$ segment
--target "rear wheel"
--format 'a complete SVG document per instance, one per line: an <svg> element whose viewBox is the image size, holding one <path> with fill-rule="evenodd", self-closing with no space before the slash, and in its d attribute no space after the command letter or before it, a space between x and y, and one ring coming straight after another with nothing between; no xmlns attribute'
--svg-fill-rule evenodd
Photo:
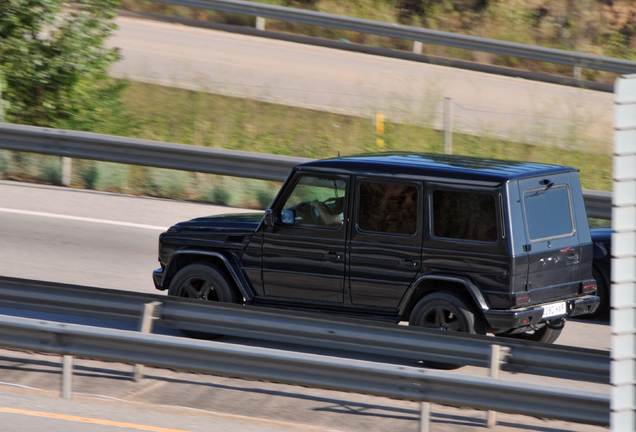
<svg viewBox="0 0 636 432"><path fill-rule="evenodd" d="M599 270L595 267L593 267L593 277L597 283L597 295L599 296L600 300L599 306L595 312L589 315L590 317L599 318L605 318L609 317L610 305L610 300L609 291L605 279Z"/></svg>
<svg viewBox="0 0 636 432"><path fill-rule="evenodd" d="M470 301L459 295L449 291L447 292L439 292L428 295L421 299L416 305L410 315L409 325L444 331L484 334L486 333L483 321L479 313ZM426 367L449 370L462 367L458 365L428 361L420 362Z"/></svg>
<svg viewBox="0 0 636 432"><path fill-rule="evenodd" d="M453 331L471 333L485 334L486 332L482 321L474 309L471 304L455 293L449 292L438 292L426 296L419 301L413 310L410 317L409 325L435 329L442 331Z"/></svg>
<svg viewBox="0 0 636 432"><path fill-rule="evenodd" d="M180 270L171 281L168 294L172 296L196 299L203 301L209 301L241 304L241 297L238 292L219 267L213 264L201 263L197 263L188 265ZM185 335L196 338L209 338L217 336L217 335L196 331L180 329Z"/></svg>

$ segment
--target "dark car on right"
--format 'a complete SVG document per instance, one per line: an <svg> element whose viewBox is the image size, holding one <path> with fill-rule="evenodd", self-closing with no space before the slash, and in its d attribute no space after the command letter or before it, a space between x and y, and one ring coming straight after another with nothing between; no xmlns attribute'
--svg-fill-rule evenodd
<svg viewBox="0 0 636 432"><path fill-rule="evenodd" d="M595 317L608 317L610 309L611 266L611 228L597 228L590 230L591 237L593 244L593 270L592 268L593 277L597 282L597 294L601 300L598 309L590 316Z"/></svg>

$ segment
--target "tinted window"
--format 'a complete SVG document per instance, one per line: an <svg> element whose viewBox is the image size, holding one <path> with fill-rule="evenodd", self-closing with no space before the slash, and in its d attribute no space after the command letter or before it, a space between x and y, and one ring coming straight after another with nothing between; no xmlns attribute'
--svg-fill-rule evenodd
<svg viewBox="0 0 636 432"><path fill-rule="evenodd" d="M535 240L567 235L573 234L573 227L571 210L568 189L564 186L556 186L546 190L544 189L529 191L524 192L524 204L530 239Z"/></svg>
<svg viewBox="0 0 636 432"><path fill-rule="evenodd" d="M433 232L436 237L477 241L488 242L497 242L497 228L495 196L491 194L437 190L433 192Z"/></svg>
<svg viewBox="0 0 636 432"><path fill-rule="evenodd" d="M361 230L365 231L394 234L413 235L417 230L418 189L413 185L393 183L361 182L359 188L359 206L358 225Z"/></svg>

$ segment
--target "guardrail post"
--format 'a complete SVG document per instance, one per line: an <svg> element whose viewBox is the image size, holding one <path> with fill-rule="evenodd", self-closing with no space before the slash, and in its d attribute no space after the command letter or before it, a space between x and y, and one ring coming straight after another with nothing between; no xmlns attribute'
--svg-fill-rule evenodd
<svg viewBox="0 0 636 432"><path fill-rule="evenodd" d="M72 395L72 387L73 365L73 357L69 355L64 355L62 365L62 391L61 391L63 399L70 399Z"/></svg>
<svg viewBox="0 0 636 432"><path fill-rule="evenodd" d="M264 17L257 16L256 19L256 29L259 30L265 30L265 26L266 22Z"/></svg>
<svg viewBox="0 0 636 432"><path fill-rule="evenodd" d="M413 45L412 52L417 54L421 54L422 52L423 46L422 42L418 41L413 41Z"/></svg>
<svg viewBox="0 0 636 432"><path fill-rule="evenodd" d="M573 69L573 78L577 80L581 80L582 76L582 68L579 66L574 66Z"/></svg>
<svg viewBox="0 0 636 432"><path fill-rule="evenodd" d="M420 428L420 432L429 432L430 426L430 416L431 404L428 402L421 402L421 408L420 406L421 415Z"/></svg>
<svg viewBox="0 0 636 432"><path fill-rule="evenodd" d="M144 304L144 308L140 325L140 332L145 333L151 333L153 321L156 317L157 310L158 310L162 303L157 301ZM134 368L134 381L137 382L144 378L143 377L144 365L140 364L136 364Z"/></svg>
<svg viewBox="0 0 636 432"><path fill-rule="evenodd" d="M63 157L62 160L62 184L65 186L70 186L71 182L72 166L72 159L68 157Z"/></svg>
<svg viewBox="0 0 636 432"><path fill-rule="evenodd" d="M444 148L445 154L452 154L452 99L445 96L444 101Z"/></svg>
<svg viewBox="0 0 636 432"><path fill-rule="evenodd" d="M500 368L501 364L505 359L510 350L510 347L502 347L499 345L495 344L491 345L490 366L490 377L498 379L499 377ZM496 412L492 410L488 411L487 424L487 428L492 428L496 426Z"/></svg>
<svg viewBox="0 0 636 432"><path fill-rule="evenodd" d="M611 362L611 382L612 386L610 423L612 431L623 432L636 430L636 317L635 301L636 297L636 104L636 74L617 78L615 86L614 136L612 218L611 279L611 315L612 337Z"/></svg>

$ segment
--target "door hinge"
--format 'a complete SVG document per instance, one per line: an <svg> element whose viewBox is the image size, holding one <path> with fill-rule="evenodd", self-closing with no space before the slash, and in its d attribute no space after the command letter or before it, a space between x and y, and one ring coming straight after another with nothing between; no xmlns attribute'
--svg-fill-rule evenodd
<svg viewBox="0 0 636 432"><path fill-rule="evenodd" d="M527 245L523 245L523 248L524 252L530 252L531 250L531 245L529 244L525 244Z"/></svg>

